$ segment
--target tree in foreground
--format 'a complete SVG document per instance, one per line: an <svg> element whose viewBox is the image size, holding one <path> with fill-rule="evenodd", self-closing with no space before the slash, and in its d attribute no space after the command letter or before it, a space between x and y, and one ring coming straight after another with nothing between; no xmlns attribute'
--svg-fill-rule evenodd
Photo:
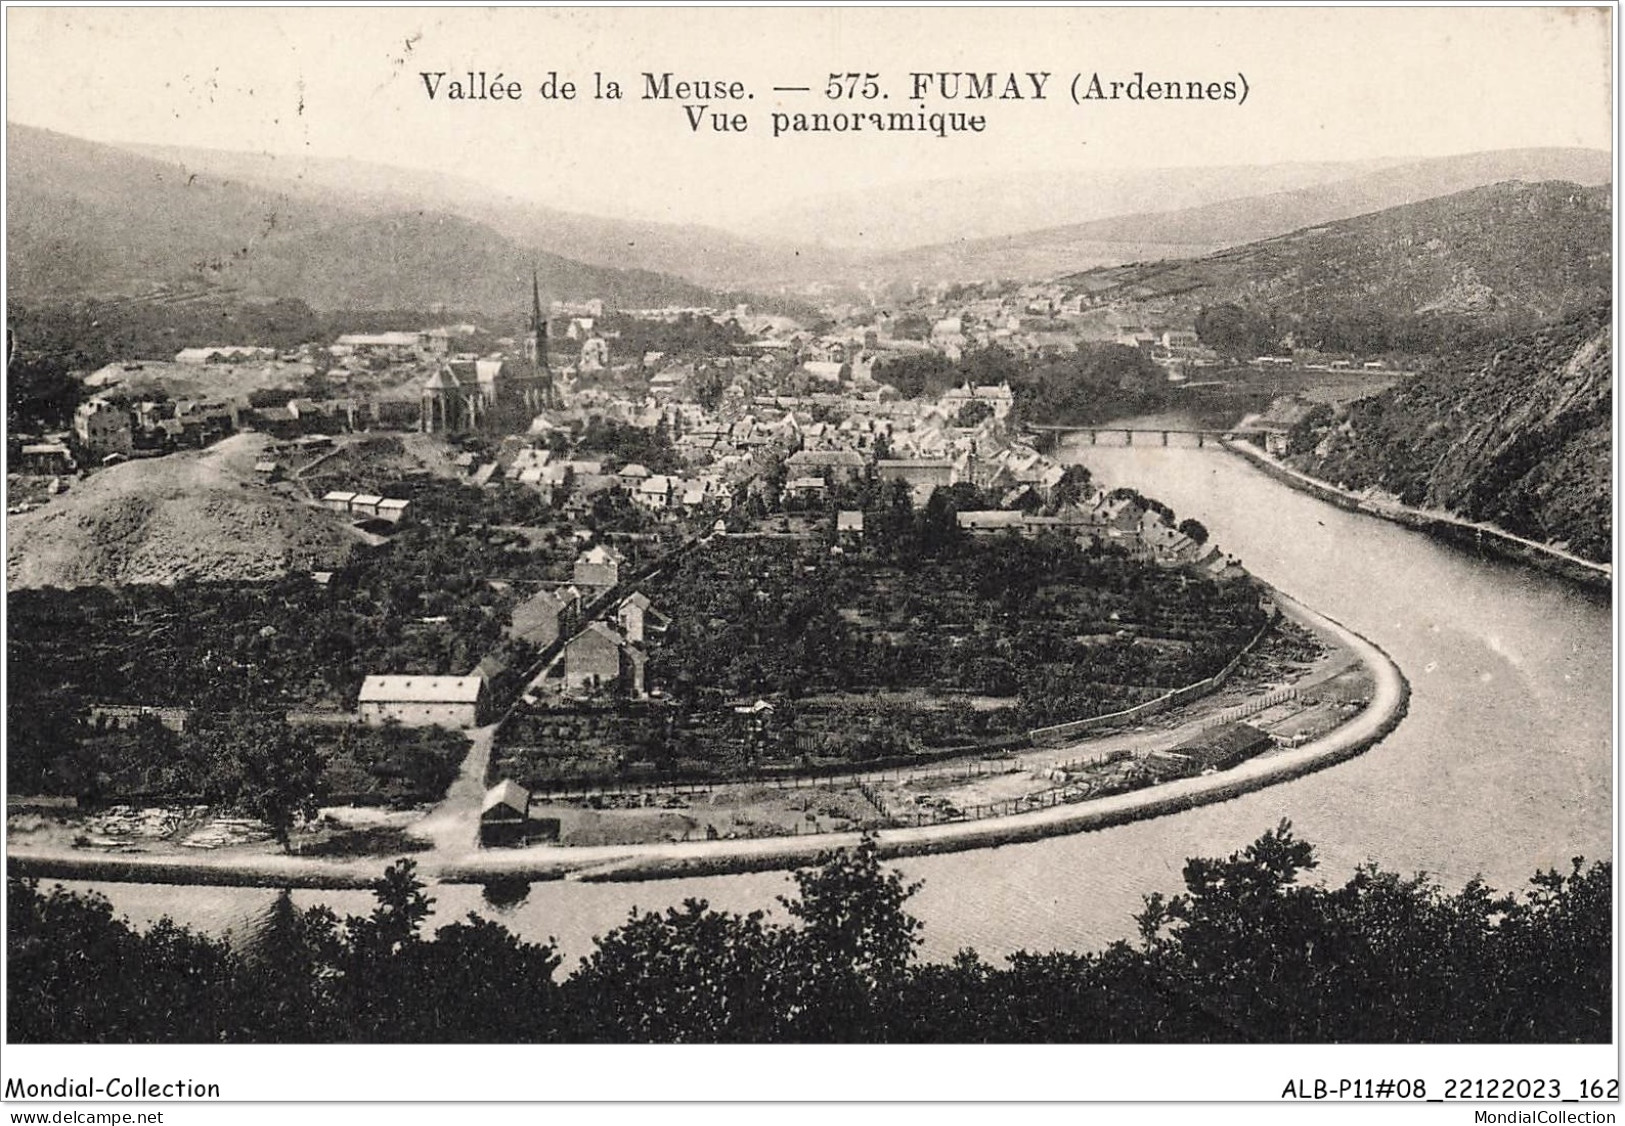
<svg viewBox="0 0 1625 1126"><path fill-rule="evenodd" d="M919 945L921 922L905 910L905 903L922 885L905 883L899 871L882 869L876 839L866 834L856 849L823 854L817 866L794 873L799 895L779 900L799 926L786 931L783 939L791 954L784 966L789 1004L784 1012L784 1039L830 1041L879 1039L885 1030L888 1011L906 979Z"/></svg>
<svg viewBox="0 0 1625 1126"><path fill-rule="evenodd" d="M107 901L11 879L7 929L10 1039L17 1042L1114 1042L1609 1042L1612 992L1612 870L1607 862L1536 874L1525 897L1499 896L1476 880L1452 896L1424 876L1405 878L1365 865L1340 887L1314 883L1314 850L1284 823L1235 854L1187 862L1182 893L1147 896L1136 938L1093 952L1017 953L997 967L967 949L945 965L917 963L921 924L906 908L917 887L883 866L873 838L794 874L796 893L781 900L788 921L714 911L703 901L640 915L600 938L582 965L561 985L554 943L530 943L477 914L424 935L433 906L411 860L398 861L376 882L374 911L342 920L324 906L298 911L286 894L274 903L256 941L240 947L163 922L141 933L115 917Z"/></svg>

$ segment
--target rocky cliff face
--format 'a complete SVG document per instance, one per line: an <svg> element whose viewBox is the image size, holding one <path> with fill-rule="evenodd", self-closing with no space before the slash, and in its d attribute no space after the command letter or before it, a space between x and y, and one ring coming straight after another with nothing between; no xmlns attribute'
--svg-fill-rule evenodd
<svg viewBox="0 0 1625 1126"><path fill-rule="evenodd" d="M1494 348L1455 358L1432 371L1417 375L1330 418L1323 411L1298 428L1292 462L1298 469L1349 488L1381 490L1408 504L1449 511L1472 520L1488 521L1525 538L1561 546L1588 559L1611 563L1611 338L1609 305L1599 305L1539 330L1502 341Z"/></svg>

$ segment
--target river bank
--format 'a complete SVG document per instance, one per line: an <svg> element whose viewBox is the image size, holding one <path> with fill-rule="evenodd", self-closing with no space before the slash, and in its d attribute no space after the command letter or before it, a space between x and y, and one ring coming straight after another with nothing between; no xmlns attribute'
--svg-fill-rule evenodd
<svg viewBox="0 0 1625 1126"><path fill-rule="evenodd" d="M1594 591L1608 593L1612 587L1612 566L1589 561L1552 546L1525 539L1495 527L1359 494L1293 469L1248 441L1222 440L1223 448L1242 457L1276 481L1342 509L1376 517L1420 531L1452 545L1542 570Z"/></svg>
<svg viewBox="0 0 1625 1126"><path fill-rule="evenodd" d="M1409 687L1398 668L1377 646L1328 618L1276 592L1281 612L1305 625L1330 632L1356 655L1373 679L1371 703L1350 720L1301 747L1277 750L1223 772L1189 778L1075 804L975 821L882 830L875 834L882 856L890 858L990 848L1146 820L1231 798L1329 766L1363 752L1391 732L1406 712ZM502 880L636 881L794 868L811 863L824 851L855 845L862 835L852 832L816 836L579 847L540 846L515 850L448 850L419 854L420 874L443 883L484 883ZM279 855L179 858L132 855L86 855L65 850L13 850L7 861L13 875L118 882L320 888L367 888L378 877L378 858L331 860Z"/></svg>

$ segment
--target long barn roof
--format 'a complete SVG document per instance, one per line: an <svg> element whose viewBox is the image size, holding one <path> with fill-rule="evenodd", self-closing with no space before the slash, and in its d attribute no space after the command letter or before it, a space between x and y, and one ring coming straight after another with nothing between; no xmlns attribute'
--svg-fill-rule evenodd
<svg viewBox="0 0 1625 1126"><path fill-rule="evenodd" d="M359 696L360 703L477 703L483 682L480 676L444 677L406 675L375 675L366 677Z"/></svg>

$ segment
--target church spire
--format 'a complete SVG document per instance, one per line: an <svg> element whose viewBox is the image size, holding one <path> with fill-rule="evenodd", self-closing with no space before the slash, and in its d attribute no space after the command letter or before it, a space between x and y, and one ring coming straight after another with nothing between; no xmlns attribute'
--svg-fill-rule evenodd
<svg viewBox="0 0 1625 1126"><path fill-rule="evenodd" d="M536 411L556 406L552 375L548 363L548 324L541 307L538 273L533 267L533 304L531 320L531 338L527 343L527 350L537 382L527 394L527 405Z"/></svg>
<svg viewBox="0 0 1625 1126"><path fill-rule="evenodd" d="M527 343L528 357L536 370L541 371L548 369L547 354L547 320L541 309L538 274L533 268L533 305L530 326L531 339Z"/></svg>

